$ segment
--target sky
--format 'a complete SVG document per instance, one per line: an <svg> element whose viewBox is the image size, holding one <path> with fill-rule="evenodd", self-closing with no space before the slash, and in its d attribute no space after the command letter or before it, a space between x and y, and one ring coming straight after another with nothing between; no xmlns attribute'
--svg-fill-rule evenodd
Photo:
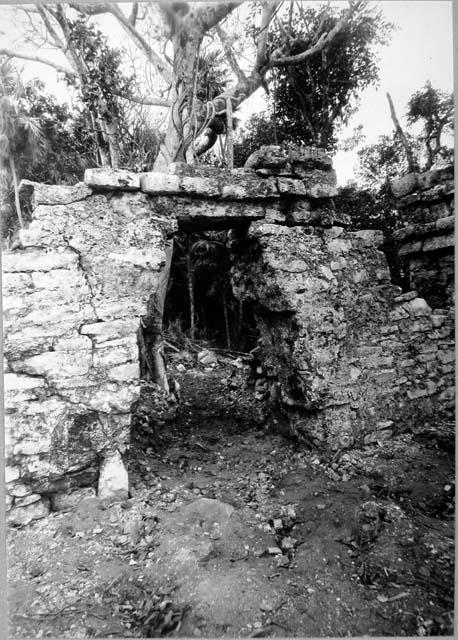
<svg viewBox="0 0 458 640"><path fill-rule="evenodd" d="M366 144L375 143L379 135L391 133L393 127L386 98L386 91L390 93L401 121L411 94L422 87L429 79L434 87L449 92L453 92L453 25L452 0L382 0L371 4L380 8L386 20L397 25L388 47L379 47L380 67L380 81L378 87L370 87L362 93L359 110L351 119L347 127L341 130L341 138L349 137L357 125L362 125ZM17 22L13 23L11 8L3 4L0 8L0 46L20 48L21 28ZM356 152L338 152L333 158L339 184L344 184L354 176L357 161ZM36 63L22 62L26 77L38 76L46 82L50 90L61 96L66 95L56 82L56 72ZM240 115L242 122L252 113L265 108L261 90L242 105ZM115 24L111 18L107 24L118 45L125 45L123 33L114 33ZM42 49L39 54L49 57L53 53ZM343 6L343 2L331 2L332 5Z"/></svg>

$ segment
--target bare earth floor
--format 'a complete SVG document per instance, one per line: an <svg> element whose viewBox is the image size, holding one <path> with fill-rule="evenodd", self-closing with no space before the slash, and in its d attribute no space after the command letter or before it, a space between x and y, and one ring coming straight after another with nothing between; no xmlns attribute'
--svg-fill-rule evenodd
<svg viewBox="0 0 458 640"><path fill-rule="evenodd" d="M162 433L162 446L150 446L143 440L134 444L130 468L133 490L129 501L109 503L88 496L71 511L55 513L26 527L9 531L9 600L11 637L156 637L162 635L206 637L448 635L453 634L454 523L452 509L454 486L453 425L425 425L421 432L405 434L349 452L336 452L334 458L300 448L282 436L266 432L249 419L250 391L245 390L246 417L242 400L235 405L231 392L231 367L226 364L213 370L193 367L175 376L181 383L183 395L175 421Z"/></svg>

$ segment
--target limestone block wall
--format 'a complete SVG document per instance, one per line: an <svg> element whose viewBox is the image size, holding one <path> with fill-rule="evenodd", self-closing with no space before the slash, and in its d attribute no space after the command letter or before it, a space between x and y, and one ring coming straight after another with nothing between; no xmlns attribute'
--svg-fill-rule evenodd
<svg viewBox="0 0 458 640"><path fill-rule="evenodd" d="M262 362L263 372L256 384L257 393L286 416L293 433L316 444L325 443L336 449L413 427L427 420L454 419L454 374L453 309L432 309L416 291L405 292L392 284L384 253L379 250L383 242L382 232L369 231L346 232L345 221L302 214L307 205L306 200L291 201L287 217L253 223L245 234L238 234L233 241L233 286L235 295L252 304L261 333L258 358ZM271 174L267 166L264 175Z"/></svg>
<svg viewBox="0 0 458 640"><path fill-rule="evenodd" d="M6 482L10 522L21 524L46 513L55 494L98 482L100 495L118 490L127 491L127 475L123 462L129 443L131 405L139 395L139 354L137 340L139 320L159 290L170 260L174 221L154 213L146 196L127 192L96 193L84 183L73 187L54 187L27 183L24 187L33 193L33 220L27 229L20 232L18 248L3 254L3 310L6 434Z"/></svg>
<svg viewBox="0 0 458 640"><path fill-rule="evenodd" d="M392 191L398 199L399 222L400 228L392 235L398 246L399 263L406 289L416 289L433 308L449 307L454 304L454 186L453 165L442 169L431 170L420 174L414 173L392 182Z"/></svg>

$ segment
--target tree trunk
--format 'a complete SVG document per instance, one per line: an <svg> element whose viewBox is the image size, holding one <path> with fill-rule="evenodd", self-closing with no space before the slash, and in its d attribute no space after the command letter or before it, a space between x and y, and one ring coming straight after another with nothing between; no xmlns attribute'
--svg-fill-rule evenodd
<svg viewBox="0 0 458 640"><path fill-rule="evenodd" d="M100 142L100 138L101 132L98 123L100 123L100 119L94 115L95 114L90 110L90 115L92 126L94 133L94 137L96 146L96 150L98 155L98 160L101 166L109 166L109 160L105 150Z"/></svg>
<svg viewBox="0 0 458 640"><path fill-rule="evenodd" d="M404 133L397 117L391 97L389 93L386 93L389 104L391 116L393 122L395 126L395 130L404 148L407 157L408 167L410 172L414 172L419 171L418 163L414 157L411 146L408 141Z"/></svg>
<svg viewBox="0 0 458 640"><path fill-rule="evenodd" d="M190 336L193 341L195 338L195 311L194 288L194 271L191 253L191 243L190 238L188 235L187 244L187 270L188 288L189 302L190 324Z"/></svg>
<svg viewBox="0 0 458 640"><path fill-rule="evenodd" d="M16 168L14 160L12 154L10 154L9 159L10 168L12 175L15 200L15 204L16 210L18 216L20 227L23 228L25 227L24 222L22 215L17 178Z"/></svg>
<svg viewBox="0 0 458 640"><path fill-rule="evenodd" d="M231 344L230 329L228 316L227 307L226 293L224 292L222 301L224 318L225 323L226 339L227 348L231 350Z"/></svg>
<svg viewBox="0 0 458 640"><path fill-rule="evenodd" d="M188 30L180 30L173 40L174 52L173 77L174 81L171 90L171 99L172 103L166 135L164 141L161 145L158 156L154 164L154 171L166 172L169 164L176 161L193 162L195 154L193 148L194 139L204 126L210 124L207 120L207 115L216 116L226 116L227 100L231 100L231 108L233 112L245 100L260 87L264 76L255 68L250 77L241 79L234 87L218 96L207 105L202 104L195 96L195 88L198 57L204 33L202 26L194 24L189 26Z"/></svg>
<svg viewBox="0 0 458 640"><path fill-rule="evenodd" d="M242 335L243 312L243 301L239 298L238 303L237 327L236 336L236 347L239 351L241 349Z"/></svg>
<svg viewBox="0 0 458 640"><path fill-rule="evenodd" d="M232 105L231 100L229 97L226 101L226 163L229 170L234 168L233 138L233 126Z"/></svg>

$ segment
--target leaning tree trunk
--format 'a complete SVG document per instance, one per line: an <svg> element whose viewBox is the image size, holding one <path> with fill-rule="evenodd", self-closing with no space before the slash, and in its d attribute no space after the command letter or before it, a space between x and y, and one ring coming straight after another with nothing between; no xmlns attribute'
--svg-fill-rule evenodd
<svg viewBox="0 0 458 640"><path fill-rule="evenodd" d="M9 162L10 168L12 175L14 192L15 202L16 211L18 216L20 227L24 229L24 221L22 215L20 200L19 193L16 168L14 160L11 153L9 157Z"/></svg>
<svg viewBox="0 0 458 640"><path fill-rule="evenodd" d="M395 126L395 130L402 144L406 154L408 166L410 172L415 172L419 171L419 167L418 163L414 157L413 153L412 148L407 139L401 126L396 114L393 102L389 93L386 94L389 103L390 111L392 120Z"/></svg>

